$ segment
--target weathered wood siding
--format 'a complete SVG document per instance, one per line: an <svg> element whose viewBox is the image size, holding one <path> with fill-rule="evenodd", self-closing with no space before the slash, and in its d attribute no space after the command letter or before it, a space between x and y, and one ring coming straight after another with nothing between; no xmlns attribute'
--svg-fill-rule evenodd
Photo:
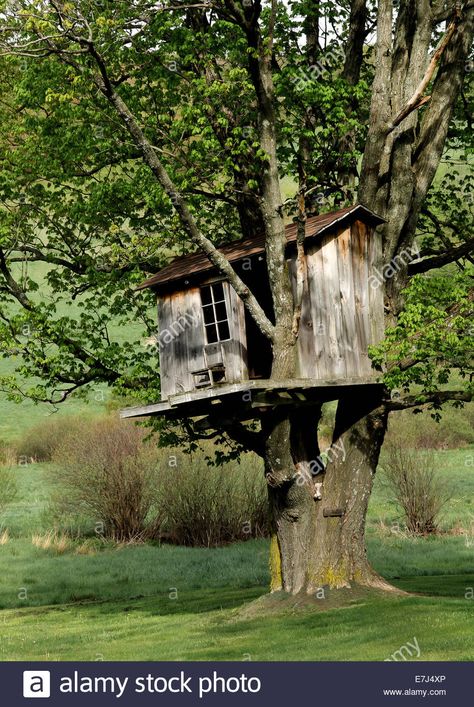
<svg viewBox="0 0 474 707"><path fill-rule="evenodd" d="M161 394L163 400L171 395L194 390L195 386L194 372L206 369L206 339L203 322L201 303L200 288L196 287L168 295L161 295L158 299L158 339L160 366ZM245 321L243 304L229 284L223 283L229 320L230 340L221 343L223 357L226 370L225 383L231 383L248 379L246 355Z"/></svg>
<svg viewBox="0 0 474 707"><path fill-rule="evenodd" d="M356 221L352 226L336 234L324 236L321 240L309 246L307 253L307 281L304 294L298 345L299 353L299 366L298 375L303 378L313 378L322 380L369 376L374 373L368 355L368 347L382 339L384 330L383 317L383 292L381 287L371 287L369 278L380 259L380 237L360 221ZM290 262L293 282L296 278L296 263L293 257Z"/></svg>
<svg viewBox="0 0 474 707"><path fill-rule="evenodd" d="M201 301L199 288L194 288L160 297L158 301L158 311L160 374L162 400L175 393L189 391L194 389L194 380L192 372L204 368L204 354L205 336L202 318Z"/></svg>
<svg viewBox="0 0 474 707"><path fill-rule="evenodd" d="M229 321L230 337L229 341L220 342L224 353L226 372L226 382L229 383L239 382L248 379L247 352L244 304L231 286L226 283L224 290Z"/></svg>

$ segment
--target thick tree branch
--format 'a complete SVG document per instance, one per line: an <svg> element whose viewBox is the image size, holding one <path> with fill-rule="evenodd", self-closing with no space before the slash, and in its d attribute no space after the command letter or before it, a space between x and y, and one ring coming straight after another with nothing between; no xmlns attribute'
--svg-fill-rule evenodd
<svg viewBox="0 0 474 707"><path fill-rule="evenodd" d="M141 152L145 161L173 203L183 226L191 241L197 245L207 256L220 273L225 276L241 299L256 323L264 335L272 341L274 337L274 326L267 317L257 300L232 267L228 260L224 257L212 242L202 234L185 201L173 183L165 167L161 162L130 109L118 94L110 81L105 63L93 44L89 44L89 50L97 65L100 73L95 75L94 80L97 87L113 107L131 136L135 145Z"/></svg>
<svg viewBox="0 0 474 707"><path fill-rule="evenodd" d="M459 20L456 17L450 24L438 47L433 55L423 78L412 97L410 99L400 111L393 121L389 128L389 132L393 130L415 110L419 108L430 100L432 96L425 96L423 95L432 78L444 52L457 28Z"/></svg>
<svg viewBox="0 0 474 707"><path fill-rule="evenodd" d="M408 269L409 274L412 275L427 272L430 270L435 269L456 261L470 254L474 251L474 238L473 238L462 244L443 251L438 252L431 257L425 258L421 260L413 261L409 264Z"/></svg>
<svg viewBox="0 0 474 707"><path fill-rule="evenodd" d="M367 35L366 26L368 14L367 5L367 0L352 0L351 3L349 23L349 29L345 52L345 59L343 75L350 85L356 85L359 80L363 59L363 51L364 45Z"/></svg>
<svg viewBox="0 0 474 707"><path fill-rule="evenodd" d="M183 226L188 236L206 255L219 272L226 277L245 305L262 332L268 339L273 340L274 328L256 299L226 259L208 238L203 235L197 225L182 196L176 189L167 172L158 158L155 151L149 143L126 105L114 91L110 96L110 100L123 120L133 138L136 140L137 147L141 148L146 162L160 182L168 196L172 199L174 206L180 217ZM104 95L108 96L108 90L104 89Z"/></svg>
<svg viewBox="0 0 474 707"><path fill-rule="evenodd" d="M378 4L377 25L377 34L375 74L372 86L372 94L368 135L364 152L361 171L361 179L359 187L359 201L383 216L386 210L383 200L383 194L378 195L380 165L391 114L391 79L393 36L393 0L381 0Z"/></svg>
<svg viewBox="0 0 474 707"><path fill-rule="evenodd" d="M428 394L423 394L407 396L385 402L384 406L387 411L396 411L422 407L426 405L440 405L450 401L471 402L473 398L472 393L463 391L441 391Z"/></svg>
<svg viewBox="0 0 474 707"><path fill-rule="evenodd" d="M286 258L286 236L277 152L277 117L275 103L275 94L272 70L273 34L276 19L277 1L272 0L268 34L266 38L262 36L258 20L262 4L257 0L248 13L244 13L244 19L241 25L246 34L249 51L249 73L254 87L258 108L258 124L260 145L266 156L262 166L262 195L261 204L265 230L266 263L272 295L273 305L278 335L274 337L274 344L278 345L279 352L274 357L272 376L278 376L277 367L287 365L287 355L295 341L292 330L294 309L291 285ZM231 5L238 15L240 11L234 0L226 0L226 4ZM284 377L288 377L288 371L284 371Z"/></svg>
<svg viewBox="0 0 474 707"><path fill-rule="evenodd" d="M443 53L442 60L433 85L430 104L423 117L417 142L415 147L413 163L417 179L417 191L420 195L419 200L424 198L436 172L445 142L448 128L452 115L455 102L461 90L465 73L464 68L471 50L474 31L474 5L464 9L462 17L457 26L457 31L452 33L450 40Z"/></svg>

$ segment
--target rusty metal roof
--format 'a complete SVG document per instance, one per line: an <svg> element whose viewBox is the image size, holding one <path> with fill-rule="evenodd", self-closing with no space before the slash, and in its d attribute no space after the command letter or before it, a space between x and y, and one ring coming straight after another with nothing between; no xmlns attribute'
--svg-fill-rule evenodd
<svg viewBox="0 0 474 707"><path fill-rule="evenodd" d="M177 258L138 286L138 290L154 287L158 289L178 281L184 280L201 273L208 274L216 268L202 251ZM332 232L342 225L342 222L351 222L358 219L373 226L383 223L384 219L365 207L358 204L330 213L309 217L306 224L306 240ZM241 240L223 246L218 249L232 263L265 251L265 237L263 234L253 238ZM295 243L297 235L297 223L291 223L286 228L286 233L288 244Z"/></svg>

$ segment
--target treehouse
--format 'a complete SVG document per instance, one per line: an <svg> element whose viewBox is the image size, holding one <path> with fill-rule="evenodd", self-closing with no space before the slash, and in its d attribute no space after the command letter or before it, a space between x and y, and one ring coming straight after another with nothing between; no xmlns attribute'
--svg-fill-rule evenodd
<svg viewBox="0 0 474 707"><path fill-rule="evenodd" d="M375 229L384 220L360 204L331 213L309 217L306 226L306 276L297 344L298 367L295 379L276 382L270 380L272 355L270 343L260 331L228 281L220 275L205 255L199 252L176 259L140 285L139 289L150 288L156 293L158 308L158 334L156 342L159 352L162 402L122 411L123 418L158 414L173 417L227 414L250 418L255 415L255 409L277 404L335 399L348 387L377 384L368 354L368 347L380 341L384 330L383 290L378 278L381 255L381 238ZM264 235L224 245L220 250L256 297L269 318L273 318L272 301L265 260ZM296 286L296 223L286 227L288 263L294 290Z"/></svg>

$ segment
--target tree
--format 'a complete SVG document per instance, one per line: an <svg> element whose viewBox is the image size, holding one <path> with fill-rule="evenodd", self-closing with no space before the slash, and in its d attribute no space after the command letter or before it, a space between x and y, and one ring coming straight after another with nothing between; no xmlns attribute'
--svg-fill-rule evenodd
<svg viewBox="0 0 474 707"><path fill-rule="evenodd" d="M385 280L387 341L373 356L380 368L388 361L387 384L399 383L405 393L392 402L387 389L377 394L355 393L339 399L332 448L323 473L325 505L345 508L344 521L324 517L321 504L314 503L312 469L321 456L316 435L321 408L267 411L257 431L239 424L215 431L263 455L273 521L272 587L294 593L323 585L348 586L352 581L389 588L367 562L364 539L365 515L390 410L471 399L471 389L439 391L453 367L465 376L470 364L468 319L472 311L472 291L466 268L452 287L449 305L432 282L425 288L433 302L409 301L424 286L416 274L457 261L463 269L473 245L467 233L447 235L438 208L422 213L429 200L440 161L451 138L464 148L463 128L469 123L470 88L463 89L473 32L473 4L402 0L395 9L391 1L311 2L261 4L260 0L211 0L182 3L82 1L76 2L15 0L5 3L2 32L9 98L4 104L2 196L2 251L4 350L22 353L22 373L39 375L41 382L27 395L57 401L97 380L156 396L152 361L142 350L110 341L107 324L111 316L126 320L131 312L151 328L145 300L131 299L131 288L142 272L155 270L165 247L200 248L231 284L273 349L272 379L290 379L294 373L304 267L299 259L297 297L293 299L285 256L285 215L293 215L298 224L298 250L302 252L307 212L351 200L356 190L359 201L383 216L384 265L392 268ZM215 245L224 240L264 232L267 265L273 300L272 320ZM48 280L56 301L74 296L80 317L55 317L55 304L37 301L34 277L18 278L16 263L29 259L50 264ZM422 241L421 257L410 263L400 256L414 245L419 222L435 231ZM288 200L282 196L281 178L287 176L296 187ZM438 354L436 332L449 335L449 344ZM36 333L25 341L20 326L30 322ZM413 383L422 384L421 394L405 395ZM9 309L12 298L23 307L23 315ZM19 396L16 378L3 382Z"/></svg>

